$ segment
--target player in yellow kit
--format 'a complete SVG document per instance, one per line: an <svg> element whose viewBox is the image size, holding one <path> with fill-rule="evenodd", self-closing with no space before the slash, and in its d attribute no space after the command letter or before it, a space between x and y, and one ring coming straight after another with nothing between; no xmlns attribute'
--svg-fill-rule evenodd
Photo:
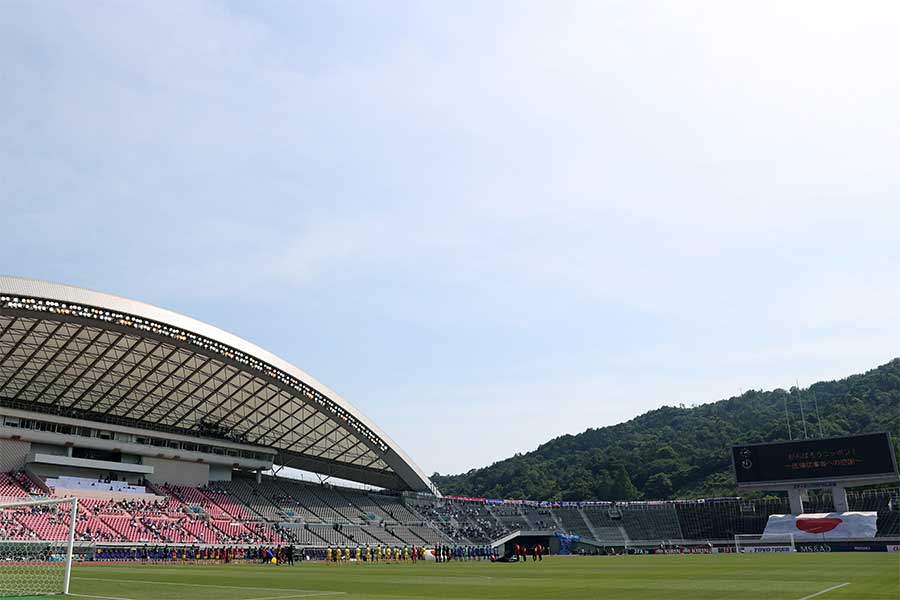
<svg viewBox="0 0 900 600"><path fill-rule="evenodd" d="M326 561L327 562L331 562L332 560L332 549L329 545L326 550L326 555L325 553Z"/></svg>

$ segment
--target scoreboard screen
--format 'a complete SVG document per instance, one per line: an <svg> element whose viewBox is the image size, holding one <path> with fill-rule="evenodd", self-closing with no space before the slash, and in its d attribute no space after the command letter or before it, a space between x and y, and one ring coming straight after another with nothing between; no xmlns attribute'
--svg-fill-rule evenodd
<svg viewBox="0 0 900 600"><path fill-rule="evenodd" d="M733 446L733 460L738 484L757 484L767 482L792 482L806 480L861 478L897 475L894 453L889 436L886 432L837 438L813 439L775 443Z"/></svg>

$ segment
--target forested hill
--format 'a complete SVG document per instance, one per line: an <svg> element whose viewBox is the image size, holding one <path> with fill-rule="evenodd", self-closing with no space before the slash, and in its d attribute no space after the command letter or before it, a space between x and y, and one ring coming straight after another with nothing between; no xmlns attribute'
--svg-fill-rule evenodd
<svg viewBox="0 0 900 600"><path fill-rule="evenodd" d="M750 391L733 398L691 408L663 407L621 424L558 437L529 452L463 474L448 476L434 474L433 479L443 493L496 498L579 500L661 499L733 495L737 493L731 469L730 445L789 439L784 407L787 398L794 438L803 433L800 399L804 404L809 437L818 436L819 430L813 400L817 400L825 437L888 430L894 438L895 450L900 454L900 358L868 372L836 381L817 383L804 390Z"/></svg>

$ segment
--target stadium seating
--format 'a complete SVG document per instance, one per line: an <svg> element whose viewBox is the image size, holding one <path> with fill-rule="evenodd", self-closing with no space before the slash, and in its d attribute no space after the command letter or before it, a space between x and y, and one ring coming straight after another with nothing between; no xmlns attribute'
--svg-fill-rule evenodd
<svg viewBox="0 0 900 600"><path fill-rule="evenodd" d="M250 482L240 479L224 482L211 482L210 489L217 489L230 495L256 514L265 519L273 522L290 520L289 510L282 510L279 505L268 499L261 484L258 488ZM266 489L272 489L270 483Z"/></svg>
<svg viewBox="0 0 900 600"><path fill-rule="evenodd" d="M99 517L80 515L76 525L76 539L80 541L107 542L115 542L120 541L120 536L113 530L108 527Z"/></svg>
<svg viewBox="0 0 900 600"><path fill-rule="evenodd" d="M553 517L552 512L549 508L541 508L522 506L520 509L522 515L528 524L530 529L535 530L557 530L561 528Z"/></svg>
<svg viewBox="0 0 900 600"><path fill-rule="evenodd" d="M388 543L395 544L400 543L408 545L421 545L425 543L425 540L414 532L413 529L407 526L395 526L388 529L387 530L391 537L387 539Z"/></svg>
<svg viewBox="0 0 900 600"><path fill-rule="evenodd" d="M310 521L341 523L349 522L346 517L313 493L312 486L278 479L274 482L284 495L281 500L289 503L281 506L292 507L301 511L306 516L311 516Z"/></svg>
<svg viewBox="0 0 900 600"><path fill-rule="evenodd" d="M390 518L391 521L406 524L422 524L424 521L422 517L416 514L406 506L399 501L396 497L377 494L369 494L373 501L377 503Z"/></svg>
<svg viewBox="0 0 900 600"><path fill-rule="evenodd" d="M304 524L286 524L284 527L285 533L295 544L310 546L322 546L328 543L326 540L318 536Z"/></svg>
<svg viewBox="0 0 900 600"><path fill-rule="evenodd" d="M499 522L486 505L482 503L466 502L436 499L432 500L417 499L411 501L411 505L428 520L431 525L439 530L452 540L463 543L483 544L498 538L511 530Z"/></svg>
<svg viewBox="0 0 900 600"><path fill-rule="evenodd" d="M498 521L502 526L510 530L523 529L532 529L531 525L525 517L518 505L509 504L511 505L486 505L489 511Z"/></svg>
<svg viewBox="0 0 900 600"><path fill-rule="evenodd" d="M341 528L341 533L350 539L354 544L365 545L376 545L386 543L386 539L390 539L390 537L382 528L380 531L384 539L375 535L380 528L376 527L350 525L346 525Z"/></svg>
<svg viewBox="0 0 900 600"><path fill-rule="evenodd" d="M429 497L403 498L385 493L321 486L287 479L264 477L261 482L238 478L201 488L177 485L147 486L148 499L80 497L75 539L82 541L151 544L279 545L290 541L304 546L413 545L452 543L484 544L516 529L561 531L612 544L659 540L730 540L737 534L758 534L764 530L769 515L791 512L786 497L770 497L753 500L726 498L683 501L611 503L588 503L562 506L490 503ZM67 516L51 508L25 506L0 509L0 540L63 539L68 531ZM848 492L850 510L878 511L878 536L900 536L900 488ZM46 490L27 473L0 473L0 497L29 499L43 495ZM811 510L833 510L832 497L826 493L810 497L806 505Z"/></svg>
<svg viewBox="0 0 900 600"><path fill-rule="evenodd" d="M12 473L0 473L0 498L27 498L30 494L17 480Z"/></svg>
<svg viewBox="0 0 900 600"><path fill-rule="evenodd" d="M408 528L410 532L427 544L434 545L445 544L452 541L434 529L425 526L409 525Z"/></svg>
<svg viewBox="0 0 900 600"><path fill-rule="evenodd" d="M559 517L564 530L571 534L578 535L587 539L592 539L593 535L588 526L580 511L577 507L560 507L556 509L556 513Z"/></svg>
<svg viewBox="0 0 900 600"><path fill-rule="evenodd" d="M877 525L877 530L876 535L886 537L890 536L895 538L900 536L900 511L895 510L883 511L878 512Z"/></svg>
<svg viewBox="0 0 900 600"><path fill-rule="evenodd" d="M238 500L231 498L227 492L219 489L211 488L204 488L199 490L203 496L207 498L214 504L225 512L229 516L240 521L249 521L254 519L251 512L247 507L240 504Z"/></svg>
<svg viewBox="0 0 900 600"><path fill-rule="evenodd" d="M317 497L324 507L328 507L330 510L339 515L339 519L349 523L360 523L364 522L361 510L348 501L346 497L337 491L325 486L307 486L308 498L312 498Z"/></svg>
<svg viewBox="0 0 900 600"><path fill-rule="evenodd" d="M192 508L195 513L201 513L196 509L198 508L212 519L218 519L223 520L232 517L228 513L197 488L185 486L171 485L163 486L162 490L168 497L187 506Z"/></svg>
<svg viewBox="0 0 900 600"><path fill-rule="evenodd" d="M43 540L64 540L68 539L69 526L69 515L64 513L58 513L54 512L32 509L18 512L15 517L23 525L29 530L34 533L36 538Z"/></svg>
<svg viewBox="0 0 900 600"><path fill-rule="evenodd" d="M896 488L888 488L886 489L880 489L856 491L848 491L847 495L850 510L859 511L889 511L892 507L896 510L900 509L900 489Z"/></svg>
<svg viewBox="0 0 900 600"><path fill-rule="evenodd" d="M629 539L634 540L678 540L683 539L681 528L673 505L666 503L640 503L616 506L621 510L621 523Z"/></svg>
<svg viewBox="0 0 900 600"><path fill-rule="evenodd" d="M35 538L36 534L25 526L17 517L17 513L11 510L4 510L0 512L0 540L26 540Z"/></svg>
<svg viewBox="0 0 900 600"><path fill-rule="evenodd" d="M364 521L379 522L397 522L395 518L386 511L371 497L364 493L350 492L342 494L359 512Z"/></svg>
<svg viewBox="0 0 900 600"><path fill-rule="evenodd" d="M330 545L348 545L353 542L337 530L331 525L309 525L308 527L309 531Z"/></svg>
<svg viewBox="0 0 900 600"><path fill-rule="evenodd" d="M582 511L591 524L597 540L602 542L613 543L623 543L629 540L629 536L622 522L621 511L617 510L615 511L611 510L611 506L589 506L583 508Z"/></svg>

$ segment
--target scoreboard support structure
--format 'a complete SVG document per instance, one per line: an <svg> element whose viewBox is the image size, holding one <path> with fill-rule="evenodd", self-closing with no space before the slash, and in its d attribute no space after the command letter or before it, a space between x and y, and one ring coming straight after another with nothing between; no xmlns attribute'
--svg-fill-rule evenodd
<svg viewBox="0 0 900 600"><path fill-rule="evenodd" d="M783 487L774 487L766 486L766 490L777 491L786 491L789 499L792 514L801 514L805 512L803 502L803 491L807 489L824 489L826 488L831 490L835 512L845 512L849 511L849 505L847 495L846 487L839 482L824 482L816 484L805 484L801 483Z"/></svg>

